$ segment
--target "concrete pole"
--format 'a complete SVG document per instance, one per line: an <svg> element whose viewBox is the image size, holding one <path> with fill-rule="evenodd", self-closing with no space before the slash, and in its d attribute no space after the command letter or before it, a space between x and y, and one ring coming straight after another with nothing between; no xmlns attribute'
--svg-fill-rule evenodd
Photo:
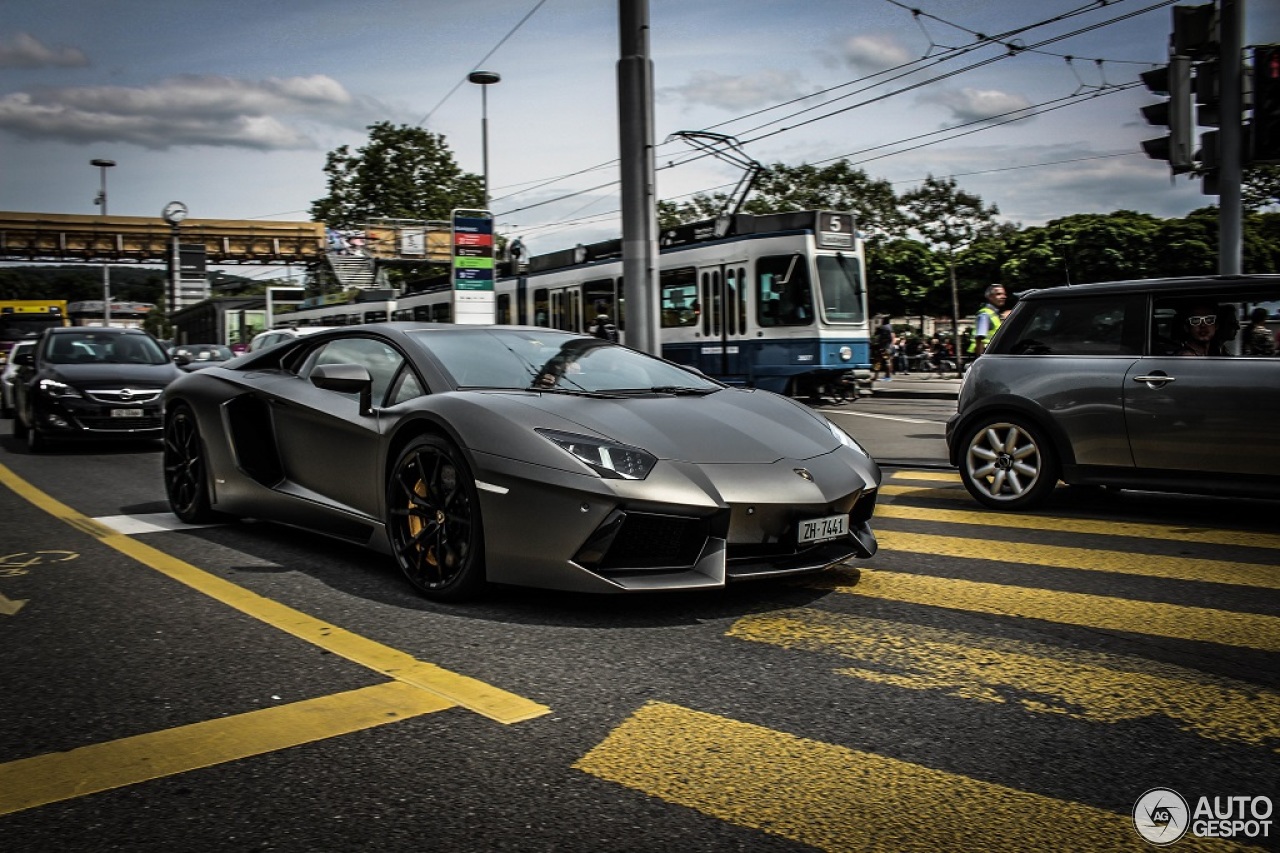
<svg viewBox="0 0 1280 853"><path fill-rule="evenodd" d="M649 49L649 29L648 0L619 0L620 58L617 62L622 226L623 289L626 311L625 342L629 347L660 356L657 323L658 258L653 116L653 72Z"/></svg>
<svg viewBox="0 0 1280 853"><path fill-rule="evenodd" d="M1244 35L1244 0L1220 0L1219 12L1220 32L1220 51L1219 58L1220 80L1219 213L1219 273L1223 275L1239 275L1242 270L1242 91L1241 69Z"/></svg>

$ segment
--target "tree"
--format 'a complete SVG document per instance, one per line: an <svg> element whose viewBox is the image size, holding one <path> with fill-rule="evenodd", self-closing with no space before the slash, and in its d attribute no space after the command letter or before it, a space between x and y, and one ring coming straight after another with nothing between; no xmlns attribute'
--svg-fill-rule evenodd
<svg viewBox="0 0 1280 853"><path fill-rule="evenodd" d="M873 314L885 314L898 315L928 311L932 313L938 306L933 298L946 279L946 268L938 255L921 242L907 238L898 238L885 241L867 250L866 259L868 286L868 298Z"/></svg>
<svg viewBox="0 0 1280 853"><path fill-rule="evenodd" d="M900 199L906 212L907 224L924 238L925 242L940 252L946 261L951 287L953 340L959 342L959 293L956 274L957 254L986 234L991 233L995 226L995 217L999 211L995 205L985 206L979 196L958 189L954 178L939 178L929 175L921 186L904 194ZM963 364L963 354L957 344L957 364Z"/></svg>
<svg viewBox="0 0 1280 853"><path fill-rule="evenodd" d="M369 142L354 153L345 145L328 153L324 170L328 178L328 196L313 202L310 211L311 218L335 228L359 228L373 218L448 219L454 208L480 208L483 204L483 177L460 170L443 136L418 127L380 122L369 126Z"/></svg>
<svg viewBox="0 0 1280 853"><path fill-rule="evenodd" d="M1280 166L1272 165L1256 165L1245 169L1242 191L1242 202L1244 210L1248 212L1260 212L1267 207L1280 207Z"/></svg>

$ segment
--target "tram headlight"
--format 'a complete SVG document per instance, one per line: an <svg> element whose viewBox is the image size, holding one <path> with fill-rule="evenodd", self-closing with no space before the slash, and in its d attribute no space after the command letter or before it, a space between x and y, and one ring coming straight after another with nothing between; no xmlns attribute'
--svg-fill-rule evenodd
<svg viewBox="0 0 1280 853"><path fill-rule="evenodd" d="M842 346L839 350L839 356L842 361L848 361L852 360L853 352L851 347L847 346Z"/></svg>

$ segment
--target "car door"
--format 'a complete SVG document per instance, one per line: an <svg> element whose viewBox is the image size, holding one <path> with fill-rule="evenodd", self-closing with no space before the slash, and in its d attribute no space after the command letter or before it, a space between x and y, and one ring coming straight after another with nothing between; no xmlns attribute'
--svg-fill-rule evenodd
<svg viewBox="0 0 1280 853"><path fill-rule="evenodd" d="M337 503L369 518L379 518L384 481L381 472L381 444L380 421L376 408L406 359L386 341L370 337L346 337L324 342L311 350L292 381L278 383L268 398L285 482L280 488L310 499ZM321 389L312 384L308 376L318 365L357 364L366 368L373 379L373 412L362 413L357 395Z"/></svg>
<svg viewBox="0 0 1280 853"><path fill-rule="evenodd" d="M1126 420L1135 461L1139 468L1206 474L1280 476L1280 443L1275 440L1276 423L1280 423L1280 357L1243 355L1239 322L1261 306L1267 317L1280 318L1280 291L1237 294L1211 291L1153 300L1152 353L1131 367L1124 388ZM1223 354L1203 356L1170 354L1159 350L1178 351L1180 334L1186 333L1188 312L1209 310L1193 305L1212 305L1218 331L1214 338L1224 349ZM1280 324L1272 320L1271 331Z"/></svg>

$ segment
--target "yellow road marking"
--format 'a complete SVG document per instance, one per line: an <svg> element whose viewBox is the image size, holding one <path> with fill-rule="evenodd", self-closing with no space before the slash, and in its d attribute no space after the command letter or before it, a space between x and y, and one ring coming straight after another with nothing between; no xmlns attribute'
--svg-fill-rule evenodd
<svg viewBox="0 0 1280 853"><path fill-rule="evenodd" d="M928 470L896 470L891 474L889 479L896 480L921 481L956 483L962 483L959 472Z"/></svg>
<svg viewBox="0 0 1280 853"><path fill-rule="evenodd" d="M0 764L0 815L6 814L330 738L442 710L455 705L437 695L394 681L356 690L50 754Z"/></svg>
<svg viewBox="0 0 1280 853"><path fill-rule="evenodd" d="M1006 539L972 538L878 530L876 534L880 547L887 551L900 551L947 557L1016 563L1030 565L1191 581L1210 582L1280 590L1280 570L1277 566L1171 556L1142 555L1138 557L1118 551L1014 542Z"/></svg>
<svg viewBox="0 0 1280 853"><path fill-rule="evenodd" d="M919 690L937 690L953 697L997 703L1014 702L1033 712L1053 713L1093 722L1112 723L1158 715L1169 717L1183 730L1211 739L1280 749L1280 693L1170 665L1127 656L1079 651L1066 648L803 608L745 617L734 623L727 636L791 649L825 653L852 660L855 664L836 671L868 681Z"/></svg>
<svg viewBox="0 0 1280 853"><path fill-rule="evenodd" d="M1274 534L1170 525L1118 522L1088 519L1042 516L990 511L968 511L920 507L903 504L890 504L876 507L875 517L1012 528L1113 536L1121 536L1272 549L1280 549L1280 535ZM992 547L1002 548L1003 544Z"/></svg>
<svg viewBox="0 0 1280 853"><path fill-rule="evenodd" d="M878 491L881 496L914 496L952 500L963 500L974 503L968 492L961 487L953 486L945 486L927 487L886 484L882 484ZM876 512L880 512L879 505Z"/></svg>
<svg viewBox="0 0 1280 853"><path fill-rule="evenodd" d="M93 536L106 545L177 581L266 623L326 650L392 678L434 693L451 702L505 724L520 722L550 713L548 707L474 679L416 659L405 653L355 634L247 590L98 523L35 488L0 464L0 481L22 497L55 517Z"/></svg>
<svg viewBox="0 0 1280 853"><path fill-rule="evenodd" d="M573 766L584 772L710 816L824 850L872 853L934 853L941 850L977 850L1008 853L1036 850L1151 850L1134 829L1130 816L793 735L665 703L647 703ZM1236 844L1187 836L1177 843L1180 850L1239 850Z"/></svg>
<svg viewBox="0 0 1280 853"><path fill-rule="evenodd" d="M1280 652L1280 618L1270 616L1050 590L1037 589L894 572L857 569L848 572L837 570L815 578L810 584L848 594L963 611L1041 620L1076 626Z"/></svg>

